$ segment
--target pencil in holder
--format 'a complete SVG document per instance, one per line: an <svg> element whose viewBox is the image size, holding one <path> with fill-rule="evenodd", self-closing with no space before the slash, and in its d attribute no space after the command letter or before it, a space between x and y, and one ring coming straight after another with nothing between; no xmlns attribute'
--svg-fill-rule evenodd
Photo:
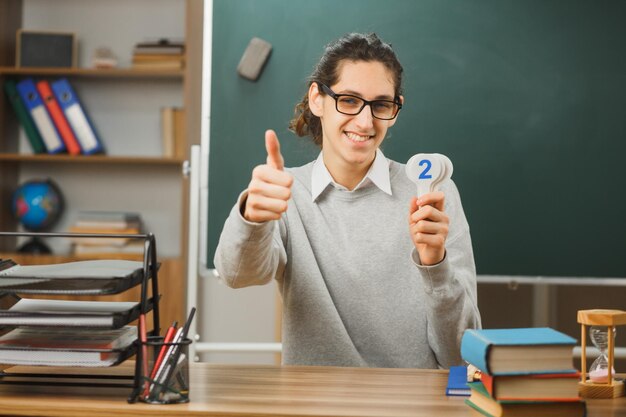
<svg viewBox="0 0 626 417"><path fill-rule="evenodd" d="M140 364L141 372L139 401L156 404L169 404L189 402L189 358L188 348L191 343L190 338L175 342L164 342L164 338L159 336L152 336L147 338L147 342L141 342L137 359Z"/></svg>

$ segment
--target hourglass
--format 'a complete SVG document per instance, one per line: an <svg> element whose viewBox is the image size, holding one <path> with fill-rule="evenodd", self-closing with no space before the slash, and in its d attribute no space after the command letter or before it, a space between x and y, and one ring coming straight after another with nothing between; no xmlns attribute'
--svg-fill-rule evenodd
<svg viewBox="0 0 626 417"><path fill-rule="evenodd" d="M615 327L593 326L589 328L589 336L592 343L599 351L599 356L592 364L589 369L589 379L593 382L597 382L604 383L608 382L609 369L608 362L608 353L609 331L613 331L612 339L615 339ZM615 371L612 367L610 373L614 376Z"/></svg>
<svg viewBox="0 0 626 417"><path fill-rule="evenodd" d="M579 384L579 392L582 397L593 398L614 398L624 395L624 381L614 379L615 370L614 365L614 352L615 326L626 324L626 312L619 310L606 310L596 309L594 310L578 310L577 320L581 325L581 380ZM591 326L589 330L589 336L593 344L599 351L599 355L589 369L589 378L587 380L586 353L587 326Z"/></svg>

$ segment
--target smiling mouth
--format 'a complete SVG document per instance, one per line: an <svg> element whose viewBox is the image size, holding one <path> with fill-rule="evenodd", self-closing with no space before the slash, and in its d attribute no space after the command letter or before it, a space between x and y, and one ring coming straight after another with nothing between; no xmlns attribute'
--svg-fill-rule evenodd
<svg viewBox="0 0 626 417"><path fill-rule="evenodd" d="M372 138L374 136L366 135L361 135L351 132L344 132L346 136L350 140L353 142L361 143L366 141Z"/></svg>

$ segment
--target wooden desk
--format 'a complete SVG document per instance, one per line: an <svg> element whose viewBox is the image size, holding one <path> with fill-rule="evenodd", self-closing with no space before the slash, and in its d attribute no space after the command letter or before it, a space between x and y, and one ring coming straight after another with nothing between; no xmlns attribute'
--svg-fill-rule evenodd
<svg viewBox="0 0 626 417"><path fill-rule="evenodd" d="M51 387L30 388L1 386L0 391L0 415L23 416L79 416L83 417L118 416L264 416L399 416L458 417L471 416L470 408L464 404L462 397L446 397L444 394L448 371L401 369L378 369L233 365L218 365L201 363L191 366L191 402L187 404L167 405L127 404L126 400L129 390L78 392L64 388L55 390ZM609 417L626 416L626 397L613 400L588 400L588 417Z"/></svg>

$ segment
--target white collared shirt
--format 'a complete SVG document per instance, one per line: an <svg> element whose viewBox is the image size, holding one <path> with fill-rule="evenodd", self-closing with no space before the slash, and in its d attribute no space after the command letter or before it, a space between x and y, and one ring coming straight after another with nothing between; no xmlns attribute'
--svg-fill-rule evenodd
<svg viewBox="0 0 626 417"><path fill-rule="evenodd" d="M381 150L377 149L375 158L367 173L364 177L354 189L353 191L357 190L371 182L381 190L389 195L392 195L389 173L389 162L383 154ZM339 190L350 191L342 185L335 182L325 165L323 159L323 151L321 151L312 169L311 182L311 187L312 201L315 201L326 188L330 184Z"/></svg>

